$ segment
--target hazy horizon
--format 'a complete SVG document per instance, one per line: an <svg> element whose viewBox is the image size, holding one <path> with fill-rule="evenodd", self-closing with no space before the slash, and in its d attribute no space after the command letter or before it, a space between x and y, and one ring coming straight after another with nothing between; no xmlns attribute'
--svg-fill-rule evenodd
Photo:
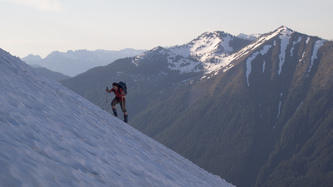
<svg viewBox="0 0 333 187"><path fill-rule="evenodd" d="M333 2L328 0L265 1L261 0L249 1L241 0L232 2L228 1L210 0L202 1L196 0L192 1L186 0L155 1L151 0L136 1L88 0L83 1L73 0L69 1L61 0L0 0L1 21L4 26L0 32L1 48L21 58L30 54L39 55L43 58L53 51L65 52L69 50L85 49L90 50L102 49L107 50L120 50L125 48L142 49L151 49L157 46L171 46L183 44L188 42L205 32L222 31L235 35L242 33L248 34L265 33L272 31L283 25L299 32L329 40L333 39L333 25L328 25L329 18L333 17Z"/></svg>

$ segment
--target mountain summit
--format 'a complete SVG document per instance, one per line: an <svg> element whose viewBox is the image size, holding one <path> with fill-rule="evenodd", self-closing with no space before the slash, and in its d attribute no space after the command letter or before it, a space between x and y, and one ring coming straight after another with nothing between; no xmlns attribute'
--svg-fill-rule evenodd
<svg viewBox="0 0 333 187"><path fill-rule="evenodd" d="M217 71L224 67L228 66L232 59L230 55L236 52L252 42L251 40L239 38L231 35L227 33L220 31L214 32L208 32L204 33L197 38L186 44L172 47L165 49L161 47L155 48L147 52L142 54L135 57L133 63L137 64L141 61L145 61L145 59L149 59L152 53L161 53L161 58L164 58L168 65L169 69L178 71L182 73L204 72L206 74Z"/></svg>
<svg viewBox="0 0 333 187"><path fill-rule="evenodd" d="M42 77L33 69L18 59L0 49L0 101L1 105L0 112L0 186L233 186L224 180L205 171L169 149L151 139L102 110L85 99L60 85Z"/></svg>

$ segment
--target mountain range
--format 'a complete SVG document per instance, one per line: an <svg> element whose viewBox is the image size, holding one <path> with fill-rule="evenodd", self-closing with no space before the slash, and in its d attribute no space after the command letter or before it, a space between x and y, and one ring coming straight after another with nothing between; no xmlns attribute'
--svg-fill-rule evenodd
<svg viewBox="0 0 333 187"><path fill-rule="evenodd" d="M52 71L46 68L42 67L38 65L29 65L34 68L42 75L46 77L56 81L60 81L70 78L70 76L65 75L61 73Z"/></svg>
<svg viewBox="0 0 333 187"><path fill-rule="evenodd" d="M274 31L260 35L256 40L236 36L220 31L204 33L187 44L166 48L158 47L131 58L120 59L106 66L95 68L77 76L60 82L102 108L110 110L110 106L106 106L106 96L105 87L117 81L124 81L128 84L127 106L130 118L129 124L180 154L205 169L224 178L237 186L332 186L333 159L333 97L333 42L316 37L300 33L282 25Z"/></svg>
<svg viewBox="0 0 333 187"><path fill-rule="evenodd" d="M0 156L0 186L8 187L25 186L43 187L48 186L156 186L212 186L231 187L232 185L219 177L211 174L192 163L183 157L141 133L60 84L41 75L18 58L12 56L7 52L0 49Z"/></svg>
<svg viewBox="0 0 333 187"><path fill-rule="evenodd" d="M54 51L44 58L42 58L38 55L33 55L31 54L21 59L30 65L37 65L48 69L55 72L61 73L68 76L72 77L84 72L92 68L99 66L103 66L108 64L120 58L131 57L140 54L147 50L137 50L128 48L121 50L117 51L99 50L92 51L86 50L74 50L76 51L71 50L64 52Z"/></svg>

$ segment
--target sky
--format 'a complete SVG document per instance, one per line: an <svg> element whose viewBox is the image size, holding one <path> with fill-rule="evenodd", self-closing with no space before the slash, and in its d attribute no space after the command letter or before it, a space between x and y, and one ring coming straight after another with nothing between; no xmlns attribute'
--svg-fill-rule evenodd
<svg viewBox="0 0 333 187"><path fill-rule="evenodd" d="M30 54L39 55L43 58L53 51L65 52L69 50L85 49L90 50L102 49L107 50L120 50L125 48L144 49L148 50L158 46L164 47L184 44L189 42L205 32L222 31L235 35L242 33L248 34L265 33L273 31L282 25L286 26L295 31L329 40L333 40L333 25L331 19L333 15L333 0L282 0L278 1L268 0L171 0L53 0L0 0L0 21L2 25L0 31L0 47L14 55L22 58Z"/></svg>

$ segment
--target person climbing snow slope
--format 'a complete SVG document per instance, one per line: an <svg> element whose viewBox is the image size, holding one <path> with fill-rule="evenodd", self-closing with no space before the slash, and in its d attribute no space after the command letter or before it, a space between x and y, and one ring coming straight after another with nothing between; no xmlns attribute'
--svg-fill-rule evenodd
<svg viewBox="0 0 333 187"><path fill-rule="evenodd" d="M106 91L109 93L114 92L115 96L116 97L112 100L111 105L114 116L118 116L116 108L117 103L118 105L119 103L122 111L123 111L124 115L124 122L128 123L128 114L126 108L126 102L125 98L126 94L119 84L114 82L112 85L112 89L109 90L107 86Z"/></svg>

